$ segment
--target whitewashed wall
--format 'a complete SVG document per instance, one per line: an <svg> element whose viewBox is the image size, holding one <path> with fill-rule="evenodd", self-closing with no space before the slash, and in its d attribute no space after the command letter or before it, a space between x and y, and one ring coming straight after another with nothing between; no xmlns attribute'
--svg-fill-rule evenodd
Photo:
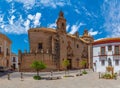
<svg viewBox="0 0 120 88"><path fill-rule="evenodd" d="M95 68L94 64L93 65L93 67L94 71L99 72L106 72L106 68L108 65L108 59L110 58L112 62L112 66L114 67L114 72L120 72L120 57L119 60L119 64L117 67L115 64L115 59L114 61L113 56L114 52L113 54L114 50L114 46L116 45L120 45L120 43L107 43L105 44L94 45L93 48L93 64L94 62L95 64L96 62L96 66ZM100 48L103 46L105 46L106 53L107 55L107 59L105 60L105 64L103 67L101 64L100 57L99 59ZM112 45L112 50L110 51L108 51L108 45Z"/></svg>

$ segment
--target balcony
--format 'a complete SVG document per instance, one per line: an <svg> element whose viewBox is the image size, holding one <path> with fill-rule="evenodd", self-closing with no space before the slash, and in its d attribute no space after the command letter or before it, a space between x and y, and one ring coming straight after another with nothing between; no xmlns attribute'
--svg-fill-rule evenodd
<svg viewBox="0 0 120 88"><path fill-rule="evenodd" d="M114 52L113 55L113 59L116 60L120 60L120 52Z"/></svg>
<svg viewBox="0 0 120 88"><path fill-rule="evenodd" d="M107 53L106 52L102 53L104 52L99 52L98 55L101 61L102 60L106 60L107 58Z"/></svg>

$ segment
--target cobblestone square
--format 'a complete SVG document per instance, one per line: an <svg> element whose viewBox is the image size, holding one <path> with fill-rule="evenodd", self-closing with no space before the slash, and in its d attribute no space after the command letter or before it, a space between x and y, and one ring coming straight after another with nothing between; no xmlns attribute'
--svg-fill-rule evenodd
<svg viewBox="0 0 120 88"><path fill-rule="evenodd" d="M69 77L67 78L63 77L64 76L64 72L60 73L62 74L57 74L56 72L55 76L62 76L62 77L62 79L56 80L34 80L32 77L32 76L37 73L24 73L24 79L21 81L19 73L12 73L11 76L11 80L9 80L7 79L7 75L0 78L0 88L120 88L120 79L118 76L117 80L113 79L99 79L99 74L95 72L89 71L88 70L88 74L82 76L74 77ZM41 76L48 76L51 74L45 73L40 73ZM78 72L73 72L71 73L70 71L70 75L74 75Z"/></svg>

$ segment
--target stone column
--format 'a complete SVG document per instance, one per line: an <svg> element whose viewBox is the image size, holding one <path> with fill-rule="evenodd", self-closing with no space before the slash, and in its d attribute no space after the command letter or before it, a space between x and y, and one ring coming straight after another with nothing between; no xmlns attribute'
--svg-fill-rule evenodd
<svg viewBox="0 0 120 88"><path fill-rule="evenodd" d="M91 65L91 48L89 43L88 48L88 62L89 66L88 67L90 71Z"/></svg>

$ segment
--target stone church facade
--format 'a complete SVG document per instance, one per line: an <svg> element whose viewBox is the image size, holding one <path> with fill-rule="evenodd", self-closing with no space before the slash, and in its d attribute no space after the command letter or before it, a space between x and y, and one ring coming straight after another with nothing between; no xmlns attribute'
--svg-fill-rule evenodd
<svg viewBox="0 0 120 88"><path fill-rule="evenodd" d="M63 70L64 68L62 64L62 63L64 59L68 59L70 63L70 65L66 68L71 69L79 69L79 64L81 60L86 60L87 62L86 67L89 67L89 69L92 65L92 42L95 40L89 35L87 30L86 29L81 37L80 38L78 32L72 35L67 33L66 30L66 20L62 11L59 14L59 16L56 23L57 27L56 29L48 28L32 28L28 30L28 34L30 47L30 52L26 52L22 53L19 49L18 57L19 61L19 70L22 71L32 71L34 70L30 67L31 63L35 60L42 61L47 65L47 71L52 70Z"/></svg>

